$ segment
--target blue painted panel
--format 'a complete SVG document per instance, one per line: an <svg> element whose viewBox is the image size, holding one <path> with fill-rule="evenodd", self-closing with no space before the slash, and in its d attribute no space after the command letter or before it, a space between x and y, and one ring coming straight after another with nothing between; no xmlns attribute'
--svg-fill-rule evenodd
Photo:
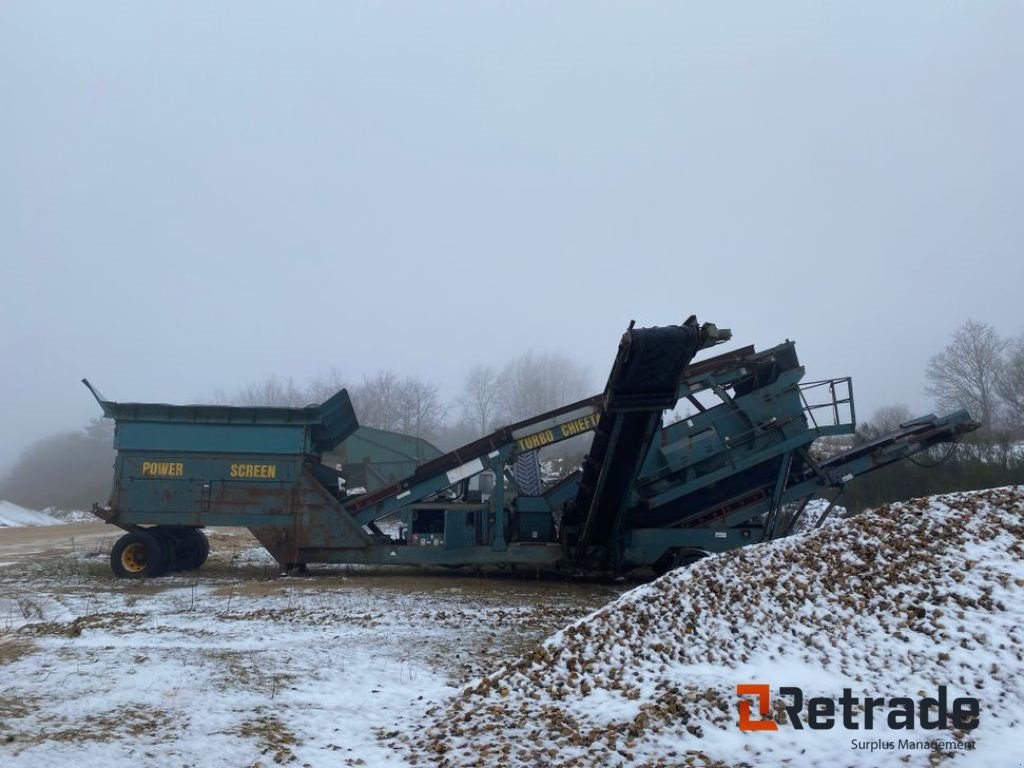
<svg viewBox="0 0 1024 768"><path fill-rule="evenodd" d="M301 425L240 425L134 422L122 422L117 425L115 440L115 449L126 450L234 453L249 454L273 453L280 454L302 454L309 451L307 428Z"/></svg>
<svg viewBox="0 0 1024 768"><path fill-rule="evenodd" d="M120 512L118 520L168 524L184 515L194 524L207 524L208 515L237 520L234 524L239 525L254 515L290 515L295 484L302 470L303 456L254 454L225 457L191 452L127 453L121 452L115 462L116 481L113 503Z"/></svg>

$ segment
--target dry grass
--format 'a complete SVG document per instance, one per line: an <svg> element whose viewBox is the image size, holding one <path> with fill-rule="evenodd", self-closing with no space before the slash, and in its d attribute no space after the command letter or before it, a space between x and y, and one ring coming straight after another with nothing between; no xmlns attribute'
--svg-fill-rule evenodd
<svg viewBox="0 0 1024 768"><path fill-rule="evenodd" d="M18 750L37 744L57 742L79 744L90 742L113 742L128 739L136 743L149 742L157 743L173 741L184 724L160 708L143 705L124 706L91 714L87 720L70 723L62 718L44 717L31 732L19 728L17 721L45 708L45 702L39 697L29 699L22 695L16 700L0 697L0 743L11 745Z"/></svg>
<svg viewBox="0 0 1024 768"><path fill-rule="evenodd" d="M102 742L120 740L127 736L136 741L148 739L161 742L172 740L181 726L181 722L162 709L139 704L139 705L124 706L92 714L86 722L79 724L65 724L60 720L61 727L51 730L47 729L35 735L38 740L78 743L89 741L98 741ZM52 724L57 725L58 721L54 720Z"/></svg>
<svg viewBox="0 0 1024 768"><path fill-rule="evenodd" d="M297 759L291 748L299 744L295 736L275 714L265 714L261 708L253 713L256 717L245 720L227 733L255 740L263 755L279 765L287 765ZM251 768L262 766L262 762L258 761L252 764Z"/></svg>
<svg viewBox="0 0 1024 768"><path fill-rule="evenodd" d="M137 614L126 612L109 612L101 614L91 614L77 617L71 621L65 622L41 622L28 624L20 629L18 633L34 636L48 636L79 637L85 629L129 629L135 627L142 621L142 617Z"/></svg>
<svg viewBox="0 0 1024 768"><path fill-rule="evenodd" d="M0 632L0 667L15 662L28 655L36 650L35 646L33 642L24 638L12 635L6 635Z"/></svg>

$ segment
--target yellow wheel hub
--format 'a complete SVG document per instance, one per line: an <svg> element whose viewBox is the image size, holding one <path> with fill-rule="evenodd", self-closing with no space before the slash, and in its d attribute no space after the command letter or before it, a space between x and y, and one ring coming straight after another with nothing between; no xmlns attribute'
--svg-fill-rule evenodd
<svg viewBox="0 0 1024 768"><path fill-rule="evenodd" d="M146 549L144 545L140 543L133 543L125 547L121 554L121 564L125 570L130 573L139 573L143 571L147 564Z"/></svg>

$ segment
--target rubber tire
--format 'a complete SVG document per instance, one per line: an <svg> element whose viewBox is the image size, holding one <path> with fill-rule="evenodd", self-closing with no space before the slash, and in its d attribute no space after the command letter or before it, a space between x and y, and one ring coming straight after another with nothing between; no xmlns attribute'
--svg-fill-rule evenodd
<svg viewBox="0 0 1024 768"><path fill-rule="evenodd" d="M209 552L209 543L205 536L199 529L180 527L157 528L153 532L166 542L168 569L174 571L193 571L199 568L207 559Z"/></svg>
<svg viewBox="0 0 1024 768"><path fill-rule="evenodd" d="M144 531L133 531L118 539L111 551L110 560L113 573L120 578L139 579L160 577L167 571L168 565L165 546L160 536Z"/></svg>
<svg viewBox="0 0 1024 768"><path fill-rule="evenodd" d="M208 539L202 531L193 527L184 531L178 541L178 551L181 558L180 570L193 571L201 567L207 560L210 549Z"/></svg>
<svg viewBox="0 0 1024 768"><path fill-rule="evenodd" d="M671 571L690 566L708 556L709 553L693 549L668 550L656 561L650 566L657 577L660 577Z"/></svg>
<svg viewBox="0 0 1024 768"><path fill-rule="evenodd" d="M177 562L178 559L176 554L177 544L176 540L168 530L158 526L148 529L147 532L156 538L160 543L163 549L165 566L164 570L164 574L170 573L178 569Z"/></svg>

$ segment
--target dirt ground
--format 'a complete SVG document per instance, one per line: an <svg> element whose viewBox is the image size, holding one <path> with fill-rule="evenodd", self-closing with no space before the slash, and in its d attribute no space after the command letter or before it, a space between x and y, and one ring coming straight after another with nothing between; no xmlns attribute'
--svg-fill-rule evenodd
<svg viewBox="0 0 1024 768"><path fill-rule="evenodd" d="M393 748L395 735L414 726L422 712L474 678L519 655L552 632L619 595L626 585L578 584L527 577L355 567L312 567L308 577L286 577L246 530L228 529L211 532L211 558L200 571L141 582L113 578L108 554L120 531L100 523L74 523L49 527L0 529L0 765L13 768L58 759L86 768L128 758L141 765L374 765L404 761Z"/></svg>
<svg viewBox="0 0 1024 768"><path fill-rule="evenodd" d="M94 547L107 542L106 549L120 532L105 523L96 523L71 523L63 525L12 528L0 527L0 564L9 564L33 560L44 554L64 555L85 547Z"/></svg>

